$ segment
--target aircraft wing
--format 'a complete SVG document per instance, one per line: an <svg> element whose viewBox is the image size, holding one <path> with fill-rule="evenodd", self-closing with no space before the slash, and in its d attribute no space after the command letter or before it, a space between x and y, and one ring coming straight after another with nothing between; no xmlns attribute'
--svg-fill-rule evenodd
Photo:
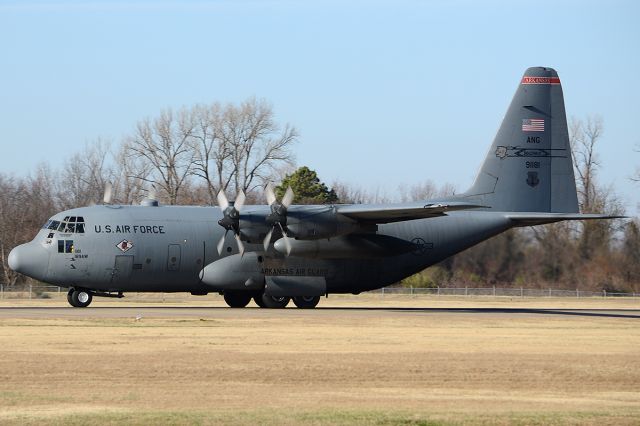
<svg viewBox="0 0 640 426"><path fill-rule="evenodd" d="M425 203L416 203L384 204L340 205L336 206L338 213L355 220L362 222L366 222L379 224L443 216L449 211L464 210L479 208L486 208L486 206L461 202Z"/></svg>

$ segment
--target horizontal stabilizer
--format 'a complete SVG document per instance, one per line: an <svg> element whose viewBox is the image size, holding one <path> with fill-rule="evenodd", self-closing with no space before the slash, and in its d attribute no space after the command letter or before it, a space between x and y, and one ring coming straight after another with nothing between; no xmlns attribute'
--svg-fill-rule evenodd
<svg viewBox="0 0 640 426"><path fill-rule="evenodd" d="M523 212L504 213L507 218L514 222L514 226L531 226L571 220L588 220L611 219L615 219L626 218L626 216L613 215L595 214L562 213Z"/></svg>
<svg viewBox="0 0 640 426"><path fill-rule="evenodd" d="M450 211L474 209L479 208L486 208L486 206L464 202L431 203L427 204L419 203L383 204L351 205L344 205L336 206L338 213L355 220L362 222L366 222L379 224L419 219L442 216Z"/></svg>

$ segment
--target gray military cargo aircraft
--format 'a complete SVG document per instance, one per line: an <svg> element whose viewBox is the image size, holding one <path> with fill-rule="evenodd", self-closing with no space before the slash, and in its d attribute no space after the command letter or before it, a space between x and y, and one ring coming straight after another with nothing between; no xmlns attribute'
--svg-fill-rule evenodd
<svg viewBox="0 0 640 426"><path fill-rule="evenodd" d="M544 224L567 220L608 219L612 216L579 213L562 90L556 70L536 66L526 70L500 128L472 187L459 195L421 202L377 205L292 205L293 193L289 190L279 202L269 185L266 190L267 205L244 205L244 194L239 194L233 204L221 192L218 207L162 206L152 199L145 199L140 206L102 205L72 209L52 216L31 242L15 247L9 255L9 265L13 270L45 282L69 288L68 301L74 307L87 307L94 296L123 297L123 292L189 292L196 296L218 291L230 307L245 307L252 298L259 307L284 308L292 298L298 308L314 308L322 295L333 293L358 293L387 286L510 228Z"/></svg>

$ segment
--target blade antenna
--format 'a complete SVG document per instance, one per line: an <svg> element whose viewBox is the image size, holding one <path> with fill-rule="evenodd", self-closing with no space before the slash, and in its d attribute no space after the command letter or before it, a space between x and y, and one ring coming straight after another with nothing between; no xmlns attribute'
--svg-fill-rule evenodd
<svg viewBox="0 0 640 426"><path fill-rule="evenodd" d="M106 204L111 204L112 199L113 187L111 183L112 182L106 182L105 185L103 199L103 203Z"/></svg>

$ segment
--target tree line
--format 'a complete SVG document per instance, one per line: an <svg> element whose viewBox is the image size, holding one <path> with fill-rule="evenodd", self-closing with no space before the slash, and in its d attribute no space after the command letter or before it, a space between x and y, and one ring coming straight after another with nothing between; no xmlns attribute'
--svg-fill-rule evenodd
<svg viewBox="0 0 640 426"><path fill-rule="evenodd" d="M250 98L237 105L216 103L163 111L155 117L141 119L119 143L98 139L86 145L83 150L74 154L57 171L44 163L28 176L14 176L0 173L0 267L4 284L13 285L27 279L8 269L7 256L12 247L30 240L50 216L59 211L102 202L105 187L109 184L113 187L112 203L133 205L150 196L166 204L215 205L217 191L224 190L231 199L242 190L247 194L248 202L263 203L262 186L269 181L282 183L275 190L281 196L287 186L293 186L297 203L358 203L421 200L454 194L456 188L448 183L440 186L428 181L400 187L395 197L335 180L330 187L321 181L315 172L306 166L293 170L295 162L294 147L300 136L294 126L278 124L272 107L267 101ZM405 280L400 284L418 286L483 286L498 285L620 291L640 291L640 236L638 219L629 221L574 222L511 230ZM599 185L597 145L604 128L602 120L596 116L570 122L570 135L581 211L587 213L624 214L623 209L612 188Z"/></svg>

